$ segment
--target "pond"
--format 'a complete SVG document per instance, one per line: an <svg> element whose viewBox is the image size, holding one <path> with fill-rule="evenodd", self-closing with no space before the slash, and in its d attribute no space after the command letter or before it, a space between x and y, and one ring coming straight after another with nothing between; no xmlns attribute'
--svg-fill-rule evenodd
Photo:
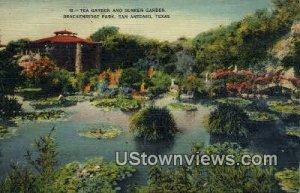
<svg viewBox="0 0 300 193"><path fill-rule="evenodd" d="M53 121L18 121L16 127L10 128L16 130L15 135L11 137L0 140L1 155L0 160L0 177L3 178L9 170L10 161L17 161L20 163L26 163L23 156L27 149L32 149L32 142L38 137L46 134L50 131L52 127L55 127L55 132L56 142L58 146L58 153L59 166L76 160L83 162L89 159L97 157L104 157L106 161L115 161L115 152L134 151L158 154L190 153L193 142L209 144L219 142L223 140L215 137L211 137L206 131L202 124L203 117L208 114L211 108L204 105L198 105L198 111L189 112L181 111L172 111L181 132L177 134L173 142L169 143L151 144L153 145L146 144L136 141L128 129L130 113L125 113L117 110L105 112L91 105L91 102L80 102L75 106L63 108L66 113L66 117L61 120ZM261 135L254 136L246 146L255 151L261 153L267 153L278 154L281 167L290 166L294 166L299 158L299 143L287 143L281 135L279 131L284 126L279 121L268 125L262 125L261 127L265 132ZM96 128L103 125L108 126L118 126L121 130L121 134L115 138L111 139L92 139L79 136L78 132L85 128ZM138 184L145 184L147 180L148 167L144 166L138 166L138 172L128 181ZM163 105L173 99L155 100L156 105ZM27 103L25 106L26 110L32 110Z"/></svg>
<svg viewBox="0 0 300 193"><path fill-rule="evenodd" d="M196 113L174 112L174 115L182 132L177 135L173 144L144 145L134 139L132 135L128 132L129 118L130 114L119 111L111 111L105 112L93 106L88 102L82 102L73 107L63 108L67 115L63 120L53 121L21 121L17 122L17 131L13 137L0 140L1 153L0 174L2 178L8 172L10 161L24 162L24 155L27 149L32 149L32 143L37 137L48 133L52 127L55 127L55 135L58 148L58 153L59 164L65 164L74 160L83 161L96 157L102 156L108 161L115 161L115 152L133 151L157 153L179 153L190 152L191 146L193 142L203 142L208 144L210 139L209 135L204 128L199 127L202 116L206 111ZM96 127L106 125L118 126L122 129L122 133L114 139L91 139L79 136L78 132L85 128ZM142 183L146 182L146 177L147 167L141 167L135 176L133 180L138 183Z"/></svg>

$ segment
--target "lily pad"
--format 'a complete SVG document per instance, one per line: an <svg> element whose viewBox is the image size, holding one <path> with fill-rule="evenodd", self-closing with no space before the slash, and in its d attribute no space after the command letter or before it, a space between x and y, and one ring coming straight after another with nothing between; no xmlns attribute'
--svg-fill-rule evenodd
<svg viewBox="0 0 300 193"><path fill-rule="evenodd" d="M79 132L79 135L83 137L91 138L102 139L111 139L117 137L119 134L120 136L121 130L119 128L113 127L106 127L108 128L102 127L104 128L99 128L93 129L83 130Z"/></svg>

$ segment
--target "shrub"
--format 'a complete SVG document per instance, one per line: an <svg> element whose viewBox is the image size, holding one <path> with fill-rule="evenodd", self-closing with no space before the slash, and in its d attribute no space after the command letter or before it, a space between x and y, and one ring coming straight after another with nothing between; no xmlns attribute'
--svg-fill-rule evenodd
<svg viewBox="0 0 300 193"><path fill-rule="evenodd" d="M48 58L46 57L45 57L38 60L23 62L20 64L23 68L23 69L22 73L29 79L33 81L35 84L39 83L40 79L44 76L53 71L56 67L55 63Z"/></svg>
<svg viewBox="0 0 300 193"><path fill-rule="evenodd" d="M72 84L73 81L75 81L75 77L74 73L70 72L66 70L57 70L50 73L46 76L41 79L41 86L42 90L46 93L58 93L73 92L74 90Z"/></svg>
<svg viewBox="0 0 300 193"><path fill-rule="evenodd" d="M9 119L14 117L21 113L21 107L22 105L18 103L16 99L15 98L11 98L6 96L1 96L0 94L0 119Z"/></svg>
<svg viewBox="0 0 300 193"><path fill-rule="evenodd" d="M142 109L131 117L130 126L130 131L134 133L138 138L142 138L146 141L157 141L165 139L170 140L168 139L172 139L177 131L177 129L175 121L171 113L166 108L162 108L150 106Z"/></svg>
<svg viewBox="0 0 300 193"><path fill-rule="evenodd" d="M217 109L212 112L211 113L209 117L208 130L211 134L218 134L232 136L246 136L248 132L248 128L247 123L249 122L249 118L247 114L239 107L235 105L221 104L217 107Z"/></svg>
<svg viewBox="0 0 300 193"><path fill-rule="evenodd" d="M140 89L139 88L143 80L143 77L137 69L133 68L129 68L124 70L123 71L120 77L119 81L120 85L124 87L128 87L136 89Z"/></svg>

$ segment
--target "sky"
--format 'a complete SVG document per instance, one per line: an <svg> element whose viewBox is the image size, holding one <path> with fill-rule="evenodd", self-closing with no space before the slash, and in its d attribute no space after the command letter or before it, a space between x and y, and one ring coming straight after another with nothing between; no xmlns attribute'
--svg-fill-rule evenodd
<svg viewBox="0 0 300 193"><path fill-rule="evenodd" d="M2 44L5 44L10 41L22 38L28 38L32 40L52 36L54 31L62 30L66 29L75 32L81 37L86 38L98 29L104 26L115 26L119 27L121 32L140 35L150 38L172 41L177 39L183 36L191 38L202 32L239 20L258 9L271 9L272 5L271 0L0 0L0 32ZM167 14L171 17L167 19L120 19L116 18L112 19L65 19L62 15L69 14L69 9L82 9L124 9L141 8L145 9L150 8L164 8L167 12L159 14Z"/></svg>

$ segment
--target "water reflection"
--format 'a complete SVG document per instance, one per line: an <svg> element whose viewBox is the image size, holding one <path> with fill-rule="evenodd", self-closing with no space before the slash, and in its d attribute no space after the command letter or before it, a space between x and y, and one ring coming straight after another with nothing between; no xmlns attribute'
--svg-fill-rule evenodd
<svg viewBox="0 0 300 193"><path fill-rule="evenodd" d="M243 147L243 148L247 148L251 150L256 153L272 155L277 155L278 163L278 167L281 168L292 167L297 168L300 160L300 142L299 138L292 137L285 135L284 128L284 123L280 121L273 122L259 123L254 125L254 131L246 138L236 138L220 136L211 135L210 142L212 144L216 143L233 142L237 143Z"/></svg>
<svg viewBox="0 0 300 193"><path fill-rule="evenodd" d="M133 141L135 142L136 150L139 152L144 152L149 155L152 154L157 155L162 154L166 154L171 151L172 151L174 144L174 139L170 139L165 141L155 142L156 143L144 141L143 139L137 138Z"/></svg>

